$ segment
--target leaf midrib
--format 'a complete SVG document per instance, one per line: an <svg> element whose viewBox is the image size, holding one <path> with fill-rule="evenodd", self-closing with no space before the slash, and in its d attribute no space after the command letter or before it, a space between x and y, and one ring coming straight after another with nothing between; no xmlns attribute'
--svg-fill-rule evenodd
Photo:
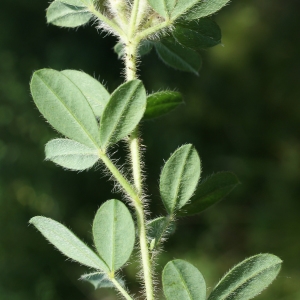
<svg viewBox="0 0 300 300"><path fill-rule="evenodd" d="M183 277L181 273L177 267L176 266L174 262L173 261L173 265L179 276L181 280L181 281L183 284L185 288L185 289L187 292L190 299L193 300L193 298L187 286L186 282Z"/></svg>
<svg viewBox="0 0 300 300"><path fill-rule="evenodd" d="M64 154L59 154L50 156L50 155L46 158L50 157L49 158L51 157L52 158L64 157L71 156L94 156L98 158L99 157L97 153L97 152L90 153L86 152L87 153L82 153L78 154L80 153Z"/></svg>
<svg viewBox="0 0 300 300"><path fill-rule="evenodd" d="M174 212L175 209L177 204L178 204L176 200L178 200L178 196L180 188L182 185L182 180L181 180L183 176L182 176L184 172L185 168L185 164L189 155L189 154L192 149L191 145L188 150L184 157L184 160L182 164L178 179L177 183L178 183L175 194L173 199L175 200L173 205L172 208L171 212Z"/></svg>

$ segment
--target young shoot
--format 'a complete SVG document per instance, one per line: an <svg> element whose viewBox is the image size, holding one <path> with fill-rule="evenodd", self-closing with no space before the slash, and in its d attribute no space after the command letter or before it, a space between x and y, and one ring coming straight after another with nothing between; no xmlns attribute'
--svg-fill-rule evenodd
<svg viewBox="0 0 300 300"><path fill-rule="evenodd" d="M41 216L33 217L30 221L61 253L72 260L92 269L90 273L82 275L81 279L90 282L96 288L113 288L125 299L139 299L127 288L122 271L131 257L134 247L138 247L142 275L140 281L144 299L150 300L159 299L153 283L162 281L163 292L167 300L232 300L248 300L259 294L275 279L283 262L273 254L258 254L243 261L230 270L207 295L205 279L196 267L180 258L168 262L159 276L155 273L154 267L163 243L175 230L175 223L179 218L201 213L221 200L240 183L232 172L218 172L202 181L200 156L194 146L188 142L177 149L164 164L159 180L159 190L165 213L162 217L151 219L151 214L148 210L149 196L145 194L143 162L140 147L140 123L166 114L182 103L181 93L166 90L148 94L137 73L138 63L144 55L154 50L164 63L177 70L198 74L201 66L201 50L221 44L221 30L211 17L227 4L228 0L54 0L47 9L47 22L60 27L74 28L90 23L117 37L118 42L114 49L120 59L124 61L125 81L111 93L98 81L82 71L43 69L34 72L30 85L32 97L38 109L50 125L63 136L49 141L45 146L46 159L68 170L81 171L90 169L101 162L101 171L108 175L123 191L122 199L104 199L94 218L92 229L94 245L90 247L85 244L63 225L51 219ZM124 173L108 155L110 148L123 140L127 142L129 151L127 160L132 163Z"/></svg>

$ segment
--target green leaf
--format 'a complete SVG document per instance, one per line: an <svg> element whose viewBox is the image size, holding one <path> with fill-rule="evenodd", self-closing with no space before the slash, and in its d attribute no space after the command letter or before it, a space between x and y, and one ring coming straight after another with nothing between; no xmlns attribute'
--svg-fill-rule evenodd
<svg viewBox="0 0 300 300"><path fill-rule="evenodd" d="M104 288L113 288L115 287L113 283L112 283L107 275L108 274L103 273L95 272L97 273L92 273L83 275L79 278L90 283L94 286L95 289ZM120 278L115 276L115 280L117 280L119 284L123 287L124 287L124 281Z"/></svg>
<svg viewBox="0 0 300 300"><path fill-rule="evenodd" d="M253 256L240 263L228 272L219 282L209 296L208 300L248 300L253 298L262 292L267 286L271 284L278 274L280 270L282 262L283 261L276 256L271 254L258 254L260 255Z"/></svg>
<svg viewBox="0 0 300 300"><path fill-rule="evenodd" d="M200 177L201 168L199 156L193 145L187 144L176 150L165 164L160 177L160 192L165 208L169 214L173 214L177 210L184 206L194 192Z"/></svg>
<svg viewBox="0 0 300 300"><path fill-rule="evenodd" d="M87 246L79 239L68 229L60 223L48 218L40 216L36 216L31 219L29 223L34 225L51 244L52 244L60 251L69 258L82 264L92 268L101 270L107 272L109 271L107 265Z"/></svg>
<svg viewBox="0 0 300 300"><path fill-rule="evenodd" d="M153 42L147 40L143 40L140 44L138 50L138 55L141 56L147 55L152 49L153 47Z"/></svg>
<svg viewBox="0 0 300 300"><path fill-rule="evenodd" d="M202 0L148 0L148 2L153 9L159 14L166 19L174 20L180 16L185 14L188 11L197 3L201 1Z"/></svg>
<svg viewBox="0 0 300 300"><path fill-rule="evenodd" d="M82 144L72 140L64 139L54 139L47 143L45 147L46 160L50 160L55 163L67 169L79 171L91 168L98 160L99 158L97 150L93 148L90 148Z"/></svg>
<svg viewBox="0 0 300 300"><path fill-rule="evenodd" d="M186 12L187 12L196 4L204 0L171 0L171 1L176 3L176 6L175 4L174 8L171 13L171 19L174 20L180 17L180 16L184 16Z"/></svg>
<svg viewBox="0 0 300 300"><path fill-rule="evenodd" d="M33 99L39 110L47 120L53 127L64 135L91 148L98 148L99 140L98 125L93 112L87 100L80 90L70 79L60 72L52 69L43 69L35 72L33 75L30 86Z"/></svg>
<svg viewBox="0 0 300 300"><path fill-rule="evenodd" d="M89 22L93 15L88 11L86 7L82 6L75 6L60 2L61 1L53 1L50 5L47 10L46 16L47 18L47 22L57 26L66 27L71 27L71 28L80 26L85 24Z"/></svg>
<svg viewBox="0 0 300 300"><path fill-rule="evenodd" d="M162 278L163 286L163 290L167 300L206 300L206 286L205 281L202 275L197 268L196 268L191 264L183 260L175 260L168 262L163 271Z"/></svg>
<svg viewBox="0 0 300 300"><path fill-rule="evenodd" d="M152 42L147 40L143 40L140 44L138 50L138 54L139 56L143 56L147 54L151 51L153 47L153 43ZM122 42L118 42L114 47L114 52L118 55L118 59L122 59L122 58L124 55L125 54L124 45Z"/></svg>
<svg viewBox="0 0 300 300"><path fill-rule="evenodd" d="M175 226L174 222L169 218L171 217L158 217L158 218L151 220L147 225L147 235L151 245L151 249L149 250L152 250L157 247L166 236L174 232L175 230Z"/></svg>
<svg viewBox="0 0 300 300"><path fill-rule="evenodd" d="M187 20L199 19L204 17L209 16L215 13L225 6L231 0L208 0L206 1L202 1L194 5L183 17Z"/></svg>
<svg viewBox="0 0 300 300"><path fill-rule="evenodd" d="M60 72L64 75L77 86L88 101L96 117L101 117L104 109L109 100L110 95L104 87L100 82L89 75L83 72L74 70L65 70Z"/></svg>
<svg viewBox="0 0 300 300"><path fill-rule="evenodd" d="M110 144L114 144L131 133L138 124L144 113L146 106L146 92L141 80L132 80L121 85L114 91L103 113L100 124L100 141L102 149L107 148Z"/></svg>
<svg viewBox="0 0 300 300"><path fill-rule="evenodd" d="M147 105L146 110L144 116L145 119L149 119L158 117L169 112L175 108L179 105L183 103L182 96L180 93L171 91L163 91L161 92L157 92L148 96L147 99Z"/></svg>
<svg viewBox="0 0 300 300"><path fill-rule="evenodd" d="M212 175L204 180L200 184L196 190L195 195L191 199L189 203L185 206L183 210L178 213L179 216L186 216L200 213L206 209L222 200L226 196L239 184L239 180L233 173L229 172L221 172Z"/></svg>
<svg viewBox="0 0 300 300"><path fill-rule="evenodd" d="M171 11L174 5L174 0L148 0L149 5L159 14L166 19L169 19L170 17L170 9Z"/></svg>
<svg viewBox="0 0 300 300"><path fill-rule="evenodd" d="M133 250L135 239L135 229L132 217L126 206L121 202L117 200L109 200L102 205L97 212L93 224L93 235L96 248L100 256L109 267L110 271L114 272L123 266L129 258Z"/></svg>
<svg viewBox="0 0 300 300"><path fill-rule="evenodd" d="M122 57L123 57L125 53L124 50L124 46L122 42L118 42L114 47L114 52L118 55L118 59L122 59Z"/></svg>
<svg viewBox="0 0 300 300"><path fill-rule="evenodd" d="M176 69L193 73L197 75L200 68L202 64L201 56L196 52L179 44L175 40L171 39L164 39L159 42L155 42L155 47L158 55L163 62L168 65Z"/></svg>
<svg viewBox="0 0 300 300"><path fill-rule="evenodd" d="M173 35L179 43L186 47L199 51L201 49L215 46L221 43L221 31L218 25L210 19L206 18L200 20L183 23L178 24L173 32Z"/></svg>
<svg viewBox="0 0 300 300"><path fill-rule="evenodd" d="M93 0L55 0L55 1L64 3L69 5L76 6L81 7L79 6L85 7L89 5L92 5L93 4Z"/></svg>

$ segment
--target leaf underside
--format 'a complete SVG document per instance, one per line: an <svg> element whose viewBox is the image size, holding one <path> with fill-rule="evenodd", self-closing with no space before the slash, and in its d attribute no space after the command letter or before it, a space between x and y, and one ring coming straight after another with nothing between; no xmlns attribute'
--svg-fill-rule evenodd
<svg viewBox="0 0 300 300"><path fill-rule="evenodd" d="M159 117L169 112L175 108L179 105L183 103L182 96L180 93L171 91L161 91L163 92L159 92L149 95L147 98L147 105L146 110L144 115L144 119L148 119L155 118Z"/></svg>
<svg viewBox="0 0 300 300"><path fill-rule="evenodd" d="M99 81L87 74L81 71L73 70L65 70L60 72L66 76L69 80L73 82L85 97L88 101L96 117L99 118L101 117L104 109L109 100L110 95L104 87Z"/></svg>
<svg viewBox="0 0 300 300"><path fill-rule="evenodd" d="M89 267L107 272L109 271L107 265L87 246L79 239L68 229L63 225L51 219L42 216L33 217L29 222L35 226L51 244L52 244L61 252L69 258L80 263Z"/></svg>
<svg viewBox="0 0 300 300"><path fill-rule="evenodd" d="M188 144L181 147L175 151L164 165L160 178L160 192L162 200L166 209L169 214L173 214L177 210L184 206L194 192L200 178L201 166L199 157L197 152L191 144Z"/></svg>
<svg viewBox="0 0 300 300"><path fill-rule="evenodd" d="M60 72L52 69L43 69L35 72L33 75L30 86L33 99L39 110L46 119L54 128L67 137L92 148L99 149L99 139L98 126L96 118L87 100L80 90L70 79Z"/></svg>
<svg viewBox="0 0 300 300"><path fill-rule="evenodd" d="M249 258L240 263L232 269L221 279L208 298L208 300L248 300L253 298L262 292L277 276L280 270L282 262L277 256L270 254L260 254Z"/></svg>
<svg viewBox="0 0 300 300"><path fill-rule="evenodd" d="M163 271L162 277L164 294L165 294L167 300L205 300L206 296L206 286L205 281L202 275L197 268L196 268L191 264L183 260L173 260L168 263L165 267Z"/></svg>
<svg viewBox="0 0 300 300"><path fill-rule="evenodd" d="M88 147L82 144L72 140L64 139L54 139L47 143L45 147L46 160L50 160L55 163L65 168L72 170L79 171L91 168L98 160L99 158L97 150Z"/></svg>
<svg viewBox="0 0 300 300"><path fill-rule="evenodd" d="M159 14L166 19L174 20L178 18L183 15L192 8L195 4L199 2L201 0L158 0L148 0L148 2L153 9Z"/></svg>
<svg viewBox="0 0 300 300"><path fill-rule="evenodd" d="M101 205L101 206L97 212L93 224L93 232L94 242L98 253L108 266L110 271L114 272L123 266L129 258L133 250L135 239L135 229L133 220L129 211L125 205L121 201L115 200L110 200Z"/></svg>
<svg viewBox="0 0 300 300"><path fill-rule="evenodd" d="M211 0L207 1L202 1L194 5L194 6L182 17L187 20L199 19L204 17L209 16L217 12L218 11L227 4L228 4L230 0Z"/></svg>
<svg viewBox="0 0 300 300"><path fill-rule="evenodd" d="M81 26L89 22L93 16L87 9L86 7L80 6L75 6L60 2L61 1L53 1L50 5L47 10L47 22L57 26L74 28L75 27Z"/></svg>
<svg viewBox="0 0 300 300"><path fill-rule="evenodd" d="M146 108L146 92L141 80L133 80L120 85L113 93L109 101L104 110L100 123L100 141L102 149L106 149L110 145L116 143L131 133L138 124L142 117Z"/></svg>

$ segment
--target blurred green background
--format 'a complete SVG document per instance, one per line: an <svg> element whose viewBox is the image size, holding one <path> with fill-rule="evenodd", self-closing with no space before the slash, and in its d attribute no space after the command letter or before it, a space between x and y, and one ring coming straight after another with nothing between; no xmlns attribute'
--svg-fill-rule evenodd
<svg viewBox="0 0 300 300"><path fill-rule="evenodd" d="M193 143L199 151L203 166L202 178L215 171L230 170L236 173L242 183L222 202L198 216L180 220L177 231L168 241L160 259L162 266L170 259L183 258L196 265L204 273L209 291L227 270L245 257L264 252L274 253L285 261L277 281L256 300L291 300L300 299L299 283L300 279L300 139L300 42L299 38L300 18L300 6L298 0L247 0L235 1L214 17L223 30L223 44L203 53L203 67L199 77L173 70L163 65L153 52L145 57L140 66L140 74L149 92L165 88L177 89L185 95L185 105L165 117L143 124L143 142L147 147L144 154L148 173L147 182L152 201L153 217L165 213L159 200L158 179L162 163L180 144ZM28 225L28 220L35 215L43 215L67 224L76 234L87 242L91 243L91 225L94 214L102 202L117 195L110 195L111 185L100 170L78 173L65 171L44 160L44 143L58 135L44 121L30 97L29 81L33 71L45 67L57 69L80 69L98 78L112 92L121 82L122 65L112 50L116 40L88 27L71 30L46 25L45 16L48 0L3 0L0 14L0 159L0 300L76 300L117 299L111 290L94 291L92 286L78 280L79 276L88 270L68 261L52 248L35 229ZM136 270L136 257L124 272L132 290L137 291L139 285L133 281ZM122 145L118 148L123 156Z"/></svg>

